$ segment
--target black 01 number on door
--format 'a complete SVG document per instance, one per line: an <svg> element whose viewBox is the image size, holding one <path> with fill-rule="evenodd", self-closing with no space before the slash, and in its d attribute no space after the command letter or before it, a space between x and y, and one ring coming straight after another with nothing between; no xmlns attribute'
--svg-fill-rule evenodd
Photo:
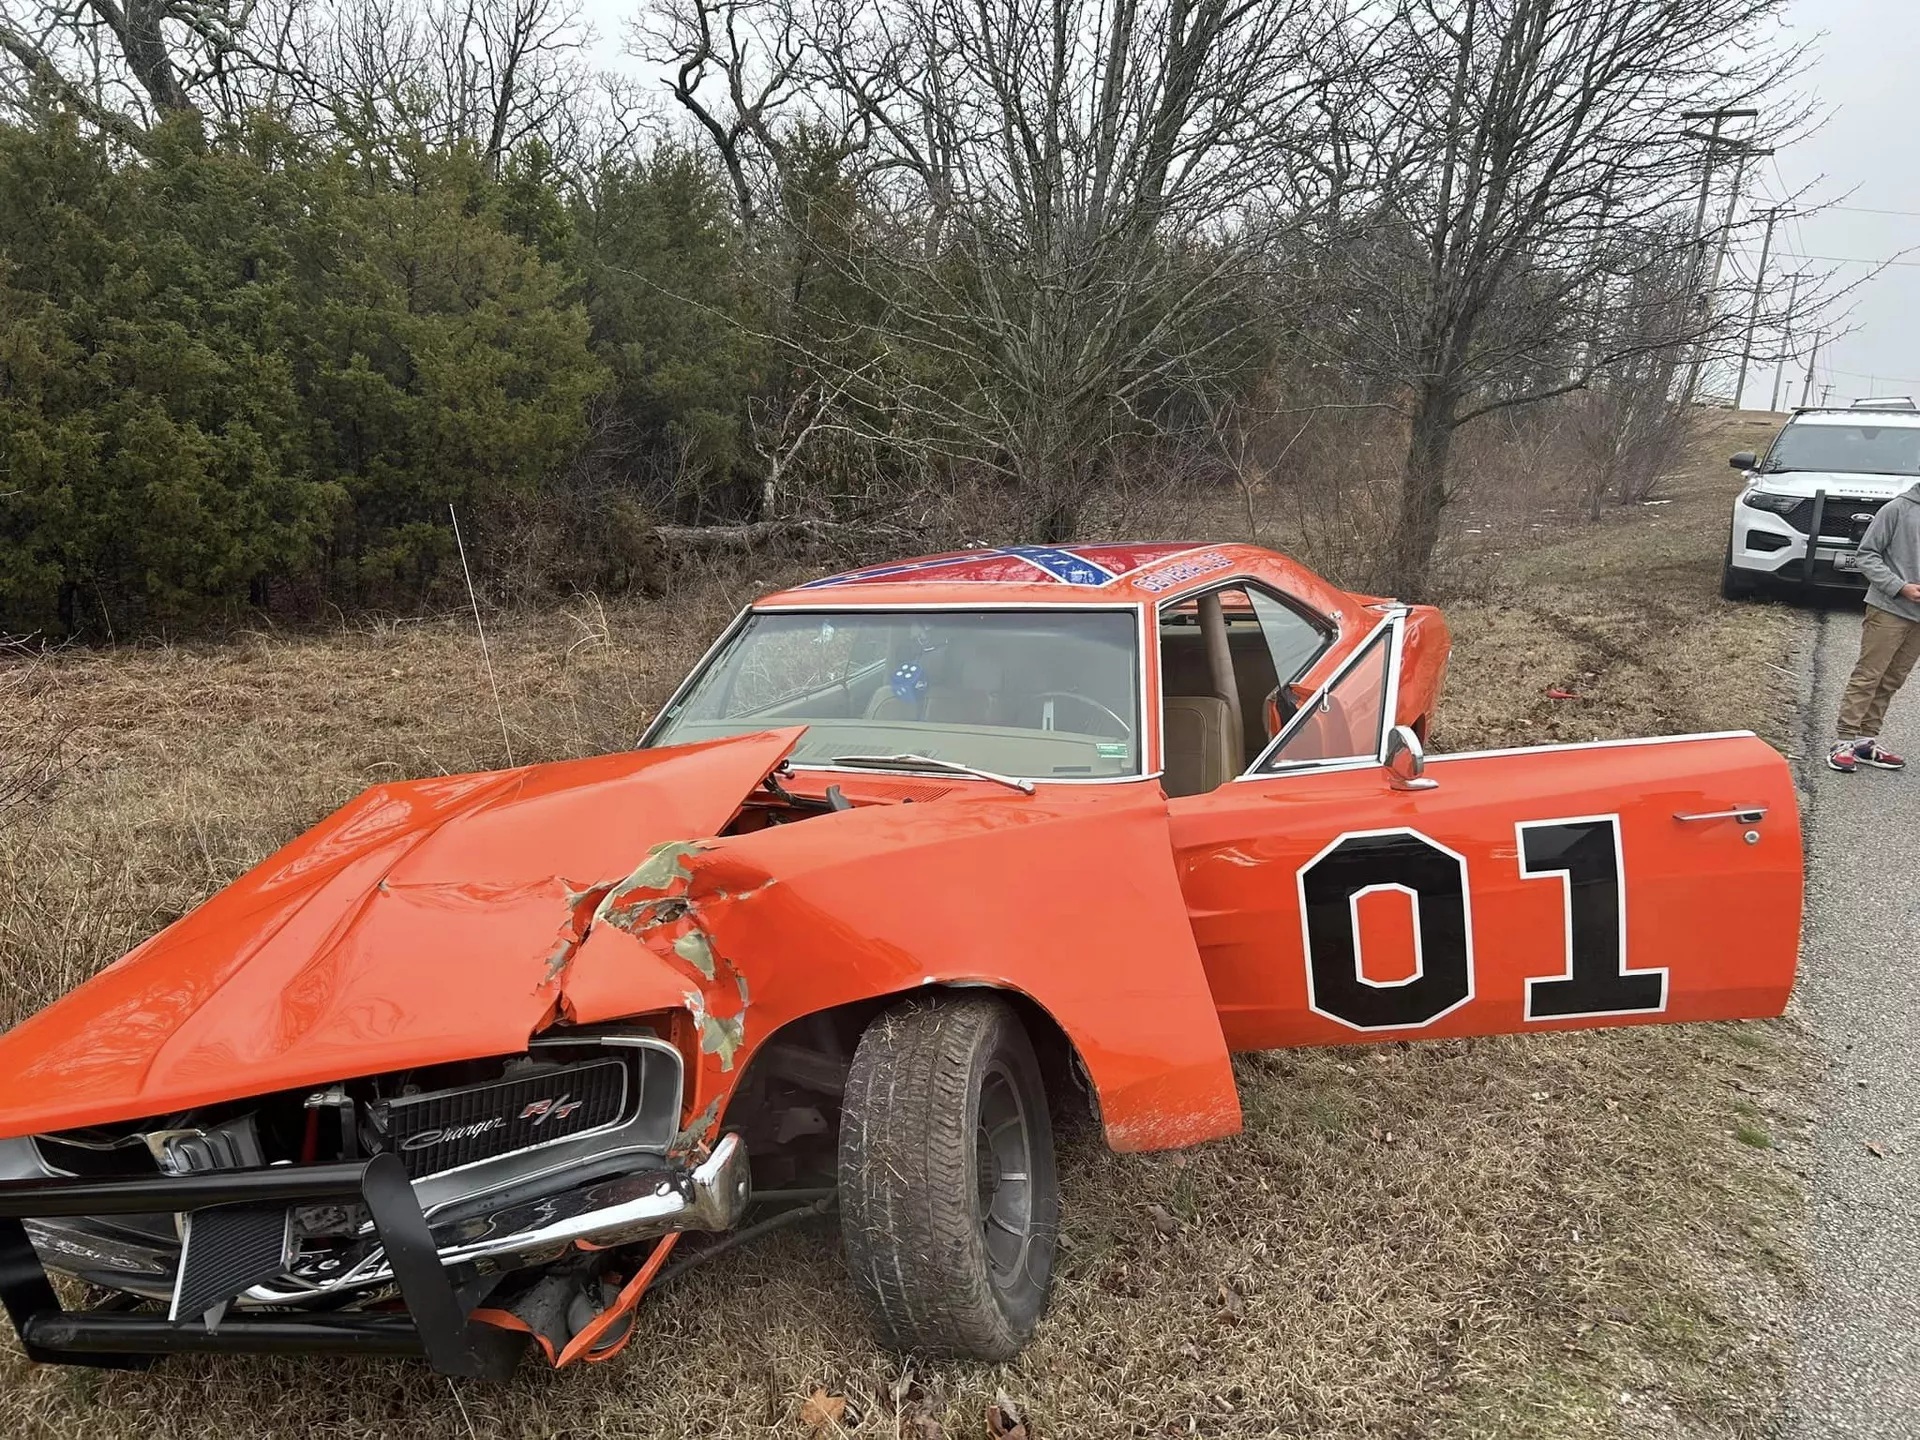
<svg viewBox="0 0 1920 1440"><path fill-rule="evenodd" d="M1468 868L1464 857L1414 830L1344 834L1303 867L1298 875L1310 1008L1358 1031L1424 1027L1472 999L1475 982ZM1563 972L1526 980L1525 1019L1540 1021L1657 1012L1666 1006L1667 971L1627 969L1625 903L1618 817L1611 815L1524 822L1515 827L1521 878L1561 883L1564 893L1564 938L1558 950ZM1367 978L1359 943L1358 904L1362 896L1384 890L1405 893L1413 906L1416 962L1411 976L1393 982Z"/></svg>
<svg viewBox="0 0 1920 1440"><path fill-rule="evenodd" d="M1527 980L1525 1018L1529 1020L1567 1019L1662 1011L1666 1005L1667 969L1627 970L1624 872L1618 816L1610 815L1522 823L1516 826L1521 875L1530 879L1558 879L1565 889L1565 969L1562 975Z"/></svg>

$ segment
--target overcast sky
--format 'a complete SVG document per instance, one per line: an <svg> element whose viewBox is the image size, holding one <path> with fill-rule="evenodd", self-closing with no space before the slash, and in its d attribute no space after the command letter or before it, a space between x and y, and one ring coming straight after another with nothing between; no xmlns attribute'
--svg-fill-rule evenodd
<svg viewBox="0 0 1920 1440"><path fill-rule="evenodd" d="M1872 394L1920 394L1920 25L1920 0L1799 0L1794 12L1799 30L1818 50L1803 86L1829 113L1820 131L1784 149L1761 169L1752 199L1762 206L1808 184L1834 208L1778 229L1770 271L1784 277L1798 267L1854 281L1872 275L1846 302L1851 314L1833 318L1849 330L1820 351L1811 398L1817 402L1828 383L1835 402ZM1748 378L1746 401L1766 405L1774 378L1765 368ZM1800 379L1783 393L1782 403L1798 403L1811 336L1796 337ZM1914 252L1875 275L1869 265L1831 261L1883 261L1910 249ZM1758 244L1743 257L1743 273L1750 276Z"/></svg>
<svg viewBox="0 0 1920 1440"><path fill-rule="evenodd" d="M1828 385L1835 403L1871 394L1910 394L1920 401L1920 0L1798 0L1791 12L1795 37L1814 47L1812 66L1794 86L1798 96L1810 97L1826 118L1818 130L1749 169L1742 218L1800 191L1802 206L1830 201L1832 209L1778 226L1768 273L1783 283L1797 269L1830 278L1830 288L1863 281L1829 319L1837 331L1820 349L1810 398L1817 403ZM1757 360L1746 379L1746 403L1764 407L1774 388L1773 356L1791 350L1780 402L1799 403L1813 337L1762 334L1755 341ZM643 72L650 69L620 56L634 0L586 0L584 11L597 29L605 61ZM1750 283L1758 257L1760 225L1742 225L1729 252L1730 276ZM1703 388L1726 396L1736 379L1731 369L1707 375ZM1723 217L1730 171L1722 170L1713 217ZM1914 252L1875 274L1871 263L1890 259L1911 248ZM1797 96L1782 94L1779 110L1791 109Z"/></svg>

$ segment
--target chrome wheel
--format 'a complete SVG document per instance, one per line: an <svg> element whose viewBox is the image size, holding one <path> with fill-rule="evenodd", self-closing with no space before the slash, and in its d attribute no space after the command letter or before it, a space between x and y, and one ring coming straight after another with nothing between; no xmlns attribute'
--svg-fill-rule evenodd
<svg viewBox="0 0 1920 1440"><path fill-rule="evenodd" d="M983 1078L976 1141L976 1168L981 1229L992 1281L1002 1291L1012 1286L1024 1275L1032 1245L1034 1224L1032 1139L1029 1120L1017 1086L1003 1065L995 1064Z"/></svg>

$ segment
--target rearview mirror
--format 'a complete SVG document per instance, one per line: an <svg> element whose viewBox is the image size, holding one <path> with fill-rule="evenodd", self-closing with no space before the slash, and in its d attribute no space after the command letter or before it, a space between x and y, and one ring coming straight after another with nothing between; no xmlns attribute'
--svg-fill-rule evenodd
<svg viewBox="0 0 1920 1440"><path fill-rule="evenodd" d="M1389 731L1386 753L1386 765L1390 773L1392 787L1397 790L1410 791L1437 788L1438 781L1424 777L1424 748L1413 729L1405 725L1396 725Z"/></svg>
<svg viewBox="0 0 1920 1440"><path fill-rule="evenodd" d="M1757 468L1758 462L1756 455L1752 452L1742 451L1731 456L1728 462L1732 468L1744 471L1751 471Z"/></svg>

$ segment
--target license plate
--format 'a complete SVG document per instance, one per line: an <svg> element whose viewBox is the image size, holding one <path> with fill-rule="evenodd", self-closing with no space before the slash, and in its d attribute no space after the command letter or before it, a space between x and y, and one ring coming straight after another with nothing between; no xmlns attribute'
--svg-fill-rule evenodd
<svg viewBox="0 0 1920 1440"><path fill-rule="evenodd" d="M1833 563L1836 570L1854 572L1860 570L1860 565L1857 553L1850 551L1835 552Z"/></svg>

